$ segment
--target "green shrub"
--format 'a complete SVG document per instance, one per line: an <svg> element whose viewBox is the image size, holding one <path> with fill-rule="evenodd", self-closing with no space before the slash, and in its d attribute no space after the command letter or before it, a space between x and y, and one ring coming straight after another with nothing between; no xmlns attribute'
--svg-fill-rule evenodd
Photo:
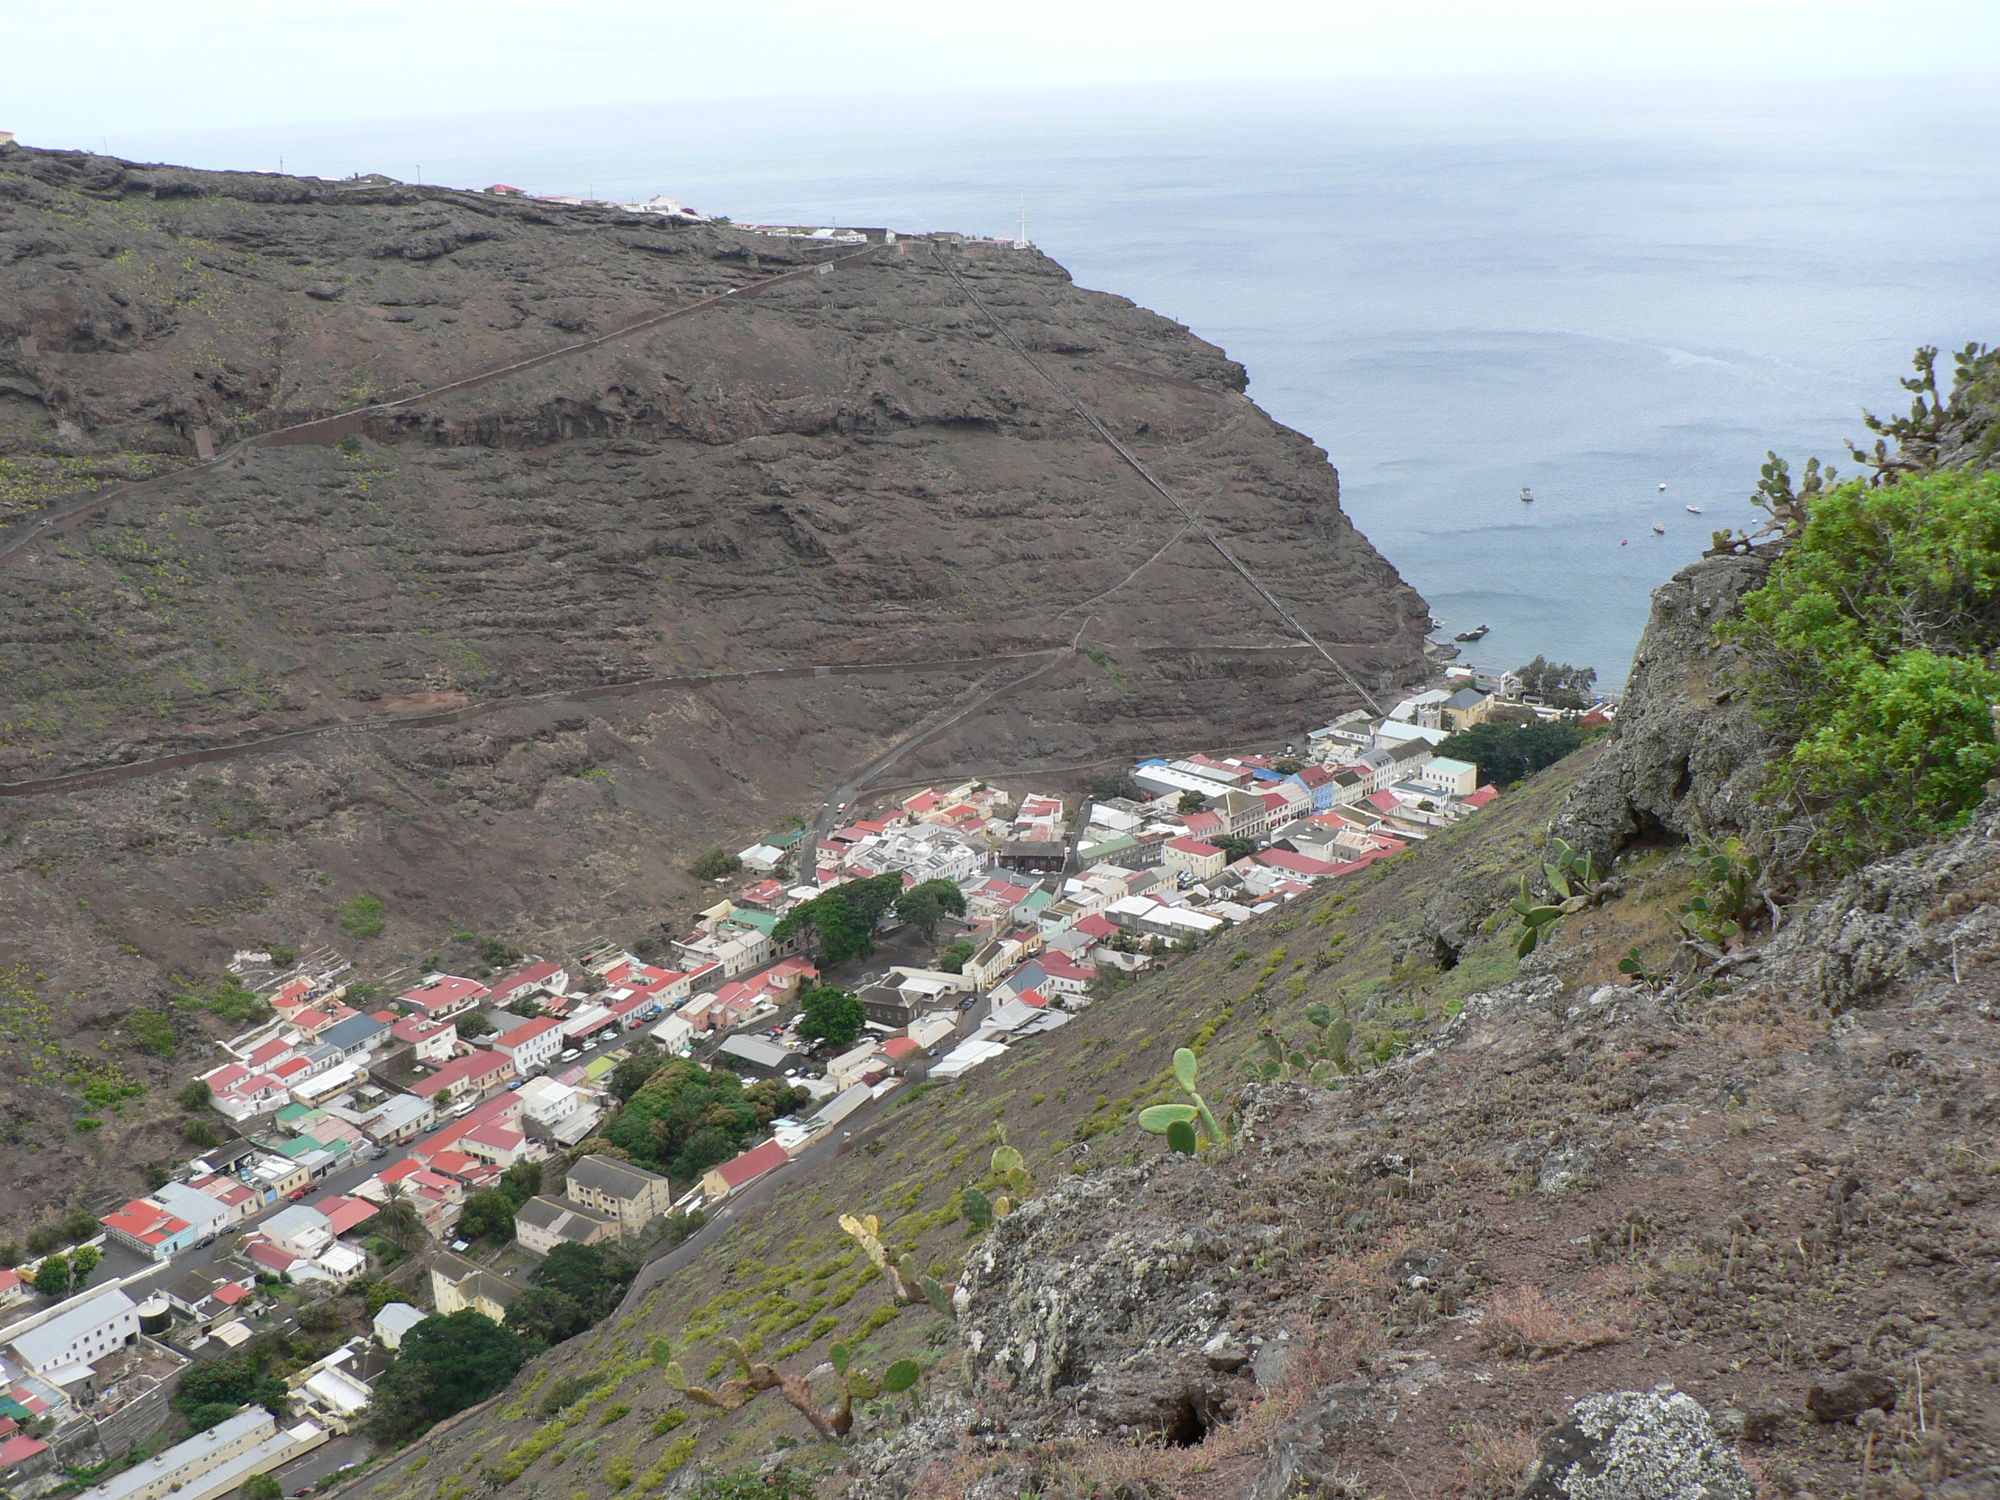
<svg viewBox="0 0 2000 1500"><path fill-rule="evenodd" d="M667 1408L650 1426L649 1435L655 1437L666 1436L687 1421L687 1412L680 1408Z"/></svg>
<svg viewBox="0 0 2000 1500"><path fill-rule="evenodd" d="M1856 480L1815 497L1797 538L1773 563L1767 583L1744 597L1741 618L1723 628L1750 653L1744 677L1753 709L1787 747L1771 767L1764 794L1801 819L1807 863L1838 868L1950 830L1969 815L2000 766L1991 706L2000 700L2000 673L1988 660L2000 637L1991 602L2000 585L2000 474L1948 470L1871 487Z"/></svg>
<svg viewBox="0 0 2000 1500"><path fill-rule="evenodd" d="M337 908L336 914L341 927L353 937L364 939L380 936L385 927L383 903L376 897L362 892Z"/></svg>
<svg viewBox="0 0 2000 1500"><path fill-rule="evenodd" d="M121 1025L138 1049L160 1058L170 1058L176 1050L177 1042L169 1014L161 1010L146 1009L128 1012Z"/></svg>
<svg viewBox="0 0 2000 1500"><path fill-rule="evenodd" d="M698 857L688 868L691 875L700 880L711 881L733 875L742 869L741 859L735 854L719 847L710 850Z"/></svg>

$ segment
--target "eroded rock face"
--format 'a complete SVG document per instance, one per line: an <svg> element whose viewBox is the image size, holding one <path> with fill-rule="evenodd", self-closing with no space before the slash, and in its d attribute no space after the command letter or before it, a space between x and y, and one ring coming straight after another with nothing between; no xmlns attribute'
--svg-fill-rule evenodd
<svg viewBox="0 0 2000 1500"><path fill-rule="evenodd" d="M1551 832L1606 859L1635 839L1666 833L1681 839L1698 830L1717 834L1747 826L1771 741L1730 687L1729 670L1741 659L1737 647L1715 640L1716 626L1735 615L1742 596L1766 581L1770 559L1768 551L1703 558L1654 591L1651 616L1638 648L1623 707L1604 755L1574 791Z"/></svg>
<svg viewBox="0 0 2000 1500"><path fill-rule="evenodd" d="M1704 1408L1685 1394L1627 1391L1591 1397L1574 1405L1566 1421L1548 1439L1540 1462L1518 1500L1752 1500L1753 1486L1737 1455L1720 1437Z"/></svg>

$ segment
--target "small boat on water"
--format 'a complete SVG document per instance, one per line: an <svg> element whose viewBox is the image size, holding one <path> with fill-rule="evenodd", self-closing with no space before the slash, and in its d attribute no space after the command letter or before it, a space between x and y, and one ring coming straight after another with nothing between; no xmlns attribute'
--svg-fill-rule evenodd
<svg viewBox="0 0 2000 1500"><path fill-rule="evenodd" d="M1524 503L1532 503L1535 499L1530 488L1524 485L1521 489L1519 496L1520 501Z"/></svg>
<svg viewBox="0 0 2000 1500"><path fill-rule="evenodd" d="M1660 492L1664 492L1668 487L1667 482L1661 482L1657 485Z"/></svg>
<svg viewBox="0 0 2000 1500"><path fill-rule="evenodd" d="M1655 523L1651 529L1657 535L1664 535L1667 529L1664 523Z"/></svg>
<svg viewBox="0 0 2000 1500"><path fill-rule="evenodd" d="M1686 511L1691 514L1703 514L1702 507L1690 504L1685 507Z"/></svg>
<svg viewBox="0 0 2000 1500"><path fill-rule="evenodd" d="M1458 633L1452 638L1459 642L1474 642L1483 638L1490 630L1490 625L1482 623L1472 629Z"/></svg>
<svg viewBox="0 0 2000 1500"><path fill-rule="evenodd" d="M1630 538L1626 539L1621 539L1620 543L1621 547L1630 545Z"/></svg>

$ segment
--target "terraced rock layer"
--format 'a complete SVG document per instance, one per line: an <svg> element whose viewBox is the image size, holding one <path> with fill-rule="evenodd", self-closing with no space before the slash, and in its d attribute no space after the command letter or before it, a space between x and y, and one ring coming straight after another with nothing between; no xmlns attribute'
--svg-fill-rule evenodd
<svg viewBox="0 0 2000 1500"><path fill-rule="evenodd" d="M1085 766L1148 749L1290 737L1355 694L1287 630L972 306L943 262L1374 691L1420 678L1425 606L1345 519L1325 455L1247 400L1242 369L1185 330L1122 299L1081 290L1048 258L999 246L903 243L782 283L836 252L736 231L428 189L199 172L0 147L0 543L28 538L0 570L0 950L0 1135L45 1146L8 1180L0 1214L18 1216L82 1187L109 1198L176 1147L144 1099L86 1117L85 1084L182 1077L203 1046L202 1024L178 1010L179 1057L144 1054L121 1019L245 945L339 941L371 964L433 952L452 930L495 932L525 944L639 931L684 912L688 854L806 809L858 765L1024 673L1019 653L1083 648L925 742L895 774ZM687 315L490 382L401 405L408 397L689 306ZM579 697L606 684L802 665L830 673ZM31 796L29 782L191 752L218 758ZM230 451L242 439L362 407L378 408L298 442ZM385 902L386 932L363 941L340 931L338 909L364 892ZM161 475L63 530L35 529L106 486ZM474 705L477 718L396 726L375 721Z"/></svg>

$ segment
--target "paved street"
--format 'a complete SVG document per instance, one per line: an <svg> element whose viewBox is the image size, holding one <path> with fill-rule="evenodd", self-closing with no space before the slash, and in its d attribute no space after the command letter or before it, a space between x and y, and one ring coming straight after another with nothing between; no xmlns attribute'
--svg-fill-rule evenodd
<svg viewBox="0 0 2000 1500"><path fill-rule="evenodd" d="M274 1471L287 1496L298 1494L348 1465L359 1463L373 1451L373 1442L364 1435L334 1436L321 1447Z"/></svg>

